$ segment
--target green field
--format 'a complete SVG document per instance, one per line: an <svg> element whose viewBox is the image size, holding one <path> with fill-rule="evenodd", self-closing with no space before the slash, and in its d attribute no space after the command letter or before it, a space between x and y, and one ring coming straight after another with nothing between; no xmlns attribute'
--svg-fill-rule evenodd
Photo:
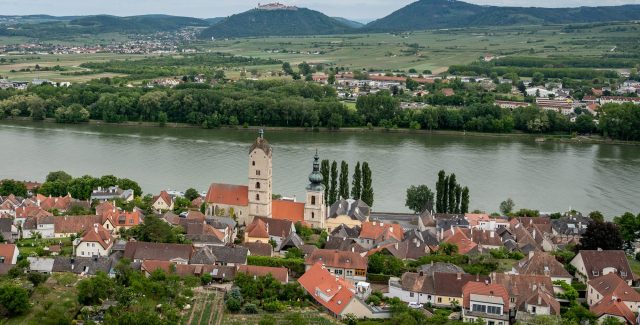
<svg viewBox="0 0 640 325"><path fill-rule="evenodd" d="M638 30L640 23L628 23L580 25L576 28L567 29L565 25L493 27L410 32L394 34L389 33L296 37L245 38L198 42L186 45L201 52L220 52L243 56L278 59L296 65L304 61L311 63L322 63L351 70L363 69L407 72L410 68L420 72L427 70L437 73L445 72L449 66L456 64L467 64L477 60L488 54L496 56L529 56L538 57L563 56L600 58L607 54L637 54L640 37ZM141 59L144 55L90 54L50 55L46 54L15 55L6 54L0 56L6 63L0 63L0 75L15 80L29 81L35 78L63 81L80 82L102 77L114 77L120 75L110 73L77 75L64 75L71 72L84 71L79 65L85 62L98 62L108 60ZM278 65L264 65L258 66L229 68L226 72L227 78L240 78L243 71L247 78L273 78L282 68ZM34 72L35 64L45 67L61 66L65 71L46 71ZM13 38L1 37L0 44L24 42L24 38ZM88 43L104 40L102 35ZM257 76L249 73L249 69L258 71ZM30 72L18 71L30 67Z"/></svg>
<svg viewBox="0 0 640 325"><path fill-rule="evenodd" d="M470 63L489 53L495 55L518 55L545 56L560 55L583 56L600 56L610 52L615 46L619 48L630 39L636 42L640 37L635 23L613 23L605 25L595 25L589 28L576 29L571 33L564 32L565 26L531 26L497 27L412 32L399 34L374 34L290 37L252 38L221 40L197 44L202 50L211 50L247 56L278 59L296 64L301 62L326 63L350 69L393 70L406 70L413 68L420 72L424 70L430 70L436 73L445 71L449 65Z"/></svg>

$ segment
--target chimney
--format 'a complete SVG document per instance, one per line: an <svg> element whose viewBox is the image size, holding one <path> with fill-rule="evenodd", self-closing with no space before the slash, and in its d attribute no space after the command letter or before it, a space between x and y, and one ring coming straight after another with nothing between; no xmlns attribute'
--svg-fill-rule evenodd
<svg viewBox="0 0 640 325"><path fill-rule="evenodd" d="M533 258L535 252L532 250L531 250L528 255L528 258L531 259Z"/></svg>
<svg viewBox="0 0 640 325"><path fill-rule="evenodd" d="M536 229L534 229L532 235L532 236L535 240L536 236Z"/></svg>
<svg viewBox="0 0 640 325"><path fill-rule="evenodd" d="M398 243L397 241L394 245L395 249L398 250Z"/></svg>
<svg viewBox="0 0 640 325"><path fill-rule="evenodd" d="M538 305L541 305L542 301L541 303L541 297L542 296L538 295Z"/></svg>
<svg viewBox="0 0 640 325"><path fill-rule="evenodd" d="M457 272L456 277L457 280L461 280L461 273L459 272Z"/></svg>
<svg viewBox="0 0 640 325"><path fill-rule="evenodd" d="M354 248L352 245L351 252L355 252L355 246Z"/></svg>
<svg viewBox="0 0 640 325"><path fill-rule="evenodd" d="M442 242L443 238L443 232L444 232L442 228L440 230L440 236L439 237L441 238L439 238Z"/></svg>

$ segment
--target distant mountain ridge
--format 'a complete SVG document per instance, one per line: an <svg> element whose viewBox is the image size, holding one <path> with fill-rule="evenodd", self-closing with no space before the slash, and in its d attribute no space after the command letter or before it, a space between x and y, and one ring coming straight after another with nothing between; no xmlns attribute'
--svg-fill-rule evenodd
<svg viewBox="0 0 640 325"><path fill-rule="evenodd" d="M295 9L283 9L271 10L253 9L239 14L233 15L202 31L200 37L205 39L212 38L244 37L257 36L280 36L332 34L352 32L356 29L349 26L348 23L329 17L317 11L304 8L297 8Z"/></svg>
<svg viewBox="0 0 640 325"><path fill-rule="evenodd" d="M175 30L187 27L205 27L210 25L206 20L196 18L164 15L146 15L122 17L106 15L97 15L95 16L86 16L74 19L69 22L69 25L75 25L95 29L101 32L122 32L149 33L161 31L168 31Z"/></svg>
<svg viewBox="0 0 640 325"><path fill-rule="evenodd" d="M511 7L505 7L477 5L455 0L419 0L400 9L385 17L367 24L364 28L367 32L391 32L429 29L496 26L520 25L529 24L558 24L581 23L636 20L640 19L640 5L631 5L596 7L561 8Z"/></svg>

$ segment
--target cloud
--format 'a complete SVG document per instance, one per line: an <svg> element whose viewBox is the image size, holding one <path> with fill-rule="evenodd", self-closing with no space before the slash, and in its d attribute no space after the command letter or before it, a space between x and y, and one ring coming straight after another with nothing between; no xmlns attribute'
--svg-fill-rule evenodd
<svg viewBox="0 0 640 325"><path fill-rule="evenodd" d="M68 15L109 14L124 16L157 13L205 18L226 16L245 11L256 6L258 2L269 2L273 0L186 0L178 1L170 0L36 0L0 0L1 15L37 14ZM309 8L323 12L331 16L339 16L354 19L374 19L383 17L396 10L414 1L411 0L278 0L281 2ZM593 6L631 4L640 4L640 0L540 0L533 2L526 0L468 0L468 2L485 5L522 6L560 7Z"/></svg>

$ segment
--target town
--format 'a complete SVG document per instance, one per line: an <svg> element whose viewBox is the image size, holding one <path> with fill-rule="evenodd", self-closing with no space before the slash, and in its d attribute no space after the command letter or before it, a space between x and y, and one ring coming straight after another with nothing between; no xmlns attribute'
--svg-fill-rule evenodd
<svg viewBox="0 0 640 325"><path fill-rule="evenodd" d="M415 213L373 212L372 172L366 162L356 165L350 190L349 167L342 164L338 183L336 166L320 160L320 152L309 158L309 174L304 202L272 193L273 157L279 153L262 131L248 148L246 185L212 183L206 193L166 191L144 197L136 182L111 176L74 178L63 172L50 173L45 183L4 180L0 185L0 225L4 244L0 244L0 271L3 275L0 298L5 316L19 317L33 308L47 314L46 307L31 305L28 295L36 295L40 288L70 283L78 299L54 310L63 322L99 322L126 318L138 324L127 302L154 302L164 307L154 310L138 310L140 317L153 317L157 322L206 323L231 323L244 317L257 317L261 324L310 319L331 324L333 320L356 324L361 320L378 321L409 319L413 322L505 324L577 323L636 324L640 295L637 291L639 260L638 217L628 213L609 222L597 211L585 216L576 211L544 215L528 209L514 210L510 199L500 204L501 213L469 212L469 191L456 182L455 175L440 174L435 195L426 185L407 190L407 204ZM161 286L173 281L173 299L149 291L150 298L135 297L149 289L135 288L134 283Z"/></svg>

